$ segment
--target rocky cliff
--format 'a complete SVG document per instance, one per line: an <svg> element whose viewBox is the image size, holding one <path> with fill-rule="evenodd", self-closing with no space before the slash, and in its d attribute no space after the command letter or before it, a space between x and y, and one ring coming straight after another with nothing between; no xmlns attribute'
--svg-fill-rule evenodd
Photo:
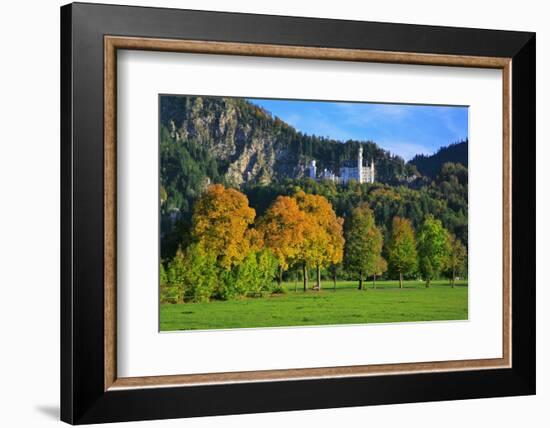
<svg viewBox="0 0 550 428"><path fill-rule="evenodd" d="M161 123L167 128L174 143L192 142L207 149L210 154L217 160L221 173L228 184L239 187L248 182L268 184L275 180L285 178L298 178L304 175L304 164L297 153L291 149L288 136L297 132L281 121L275 119L267 112L245 100L232 98L178 97L165 96L161 98Z"/></svg>

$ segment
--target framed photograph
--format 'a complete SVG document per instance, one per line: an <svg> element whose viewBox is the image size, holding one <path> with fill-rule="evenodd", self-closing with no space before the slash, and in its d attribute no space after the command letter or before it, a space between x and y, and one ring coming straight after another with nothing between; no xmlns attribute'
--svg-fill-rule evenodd
<svg viewBox="0 0 550 428"><path fill-rule="evenodd" d="M61 8L61 190L62 194L61 371L61 420L76 424L535 394L535 34L531 33L75 3Z"/></svg>

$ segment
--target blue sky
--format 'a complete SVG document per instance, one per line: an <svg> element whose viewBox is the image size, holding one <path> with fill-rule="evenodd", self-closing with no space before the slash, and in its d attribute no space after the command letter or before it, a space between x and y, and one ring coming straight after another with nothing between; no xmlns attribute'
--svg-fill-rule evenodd
<svg viewBox="0 0 550 428"><path fill-rule="evenodd" d="M311 135L323 136L345 141L349 139L374 141L383 148L408 160L417 154L431 154L441 147L468 137L468 107L432 106L396 104L361 103L261 99L248 99L253 103L261 106L302 132Z"/></svg>

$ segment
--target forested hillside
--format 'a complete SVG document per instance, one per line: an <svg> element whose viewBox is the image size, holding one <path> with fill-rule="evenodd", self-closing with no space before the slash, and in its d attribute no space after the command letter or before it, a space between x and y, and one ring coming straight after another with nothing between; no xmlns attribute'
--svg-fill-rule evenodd
<svg viewBox="0 0 550 428"><path fill-rule="evenodd" d="M345 185L337 185L332 182L324 181L317 182L309 179L293 180L267 186L254 185L245 187L243 191L247 196L251 206L255 208L258 215L262 215L278 195L291 195L300 189L309 194L323 195L331 204L337 215L346 218L354 208L366 202L374 212L376 222L382 229L386 237L391 227L392 218L396 216L410 219L414 227L419 227L429 213L441 220L444 226L466 243L468 232L467 221L468 199L468 177L466 168L459 164L446 163L436 178L416 190L404 185L395 186L381 183L363 184L352 182Z"/></svg>
<svg viewBox="0 0 550 428"><path fill-rule="evenodd" d="M414 165L421 174L433 178L435 178L444 164L449 162L461 164L467 168L468 166L468 140L457 142L445 147L441 147L435 154L427 155L419 154L409 161L409 165Z"/></svg>

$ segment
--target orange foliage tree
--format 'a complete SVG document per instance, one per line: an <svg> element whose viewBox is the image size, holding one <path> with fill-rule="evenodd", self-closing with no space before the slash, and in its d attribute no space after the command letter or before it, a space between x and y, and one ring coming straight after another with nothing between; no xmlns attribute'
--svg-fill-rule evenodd
<svg viewBox="0 0 550 428"><path fill-rule="evenodd" d="M287 270L298 259L301 252L305 238L312 233L308 230L311 226L308 222L307 216L299 207L295 199L287 196L278 196L274 202L268 209L258 222L258 230L262 236L264 245L271 250L278 262L278 283L281 284L283 271Z"/></svg>
<svg viewBox="0 0 550 428"><path fill-rule="evenodd" d="M250 229L255 217L255 210L249 207L248 200L244 194L232 188L226 188L222 185L216 184L209 187L196 203L193 212L191 236L207 252L214 255L222 268L229 269L243 261L251 249L251 243L255 246L259 245L258 238Z"/></svg>
<svg viewBox="0 0 550 428"><path fill-rule="evenodd" d="M343 257L344 244L343 227L343 219L337 217L329 201L324 196L307 194L300 190L295 197L301 210L306 213L309 225L306 229L306 238L302 246L301 259L303 264L304 278L304 292L307 288L307 266L315 266L316 270L316 287L319 291L321 287L321 269L331 264L337 264L341 262Z"/></svg>

